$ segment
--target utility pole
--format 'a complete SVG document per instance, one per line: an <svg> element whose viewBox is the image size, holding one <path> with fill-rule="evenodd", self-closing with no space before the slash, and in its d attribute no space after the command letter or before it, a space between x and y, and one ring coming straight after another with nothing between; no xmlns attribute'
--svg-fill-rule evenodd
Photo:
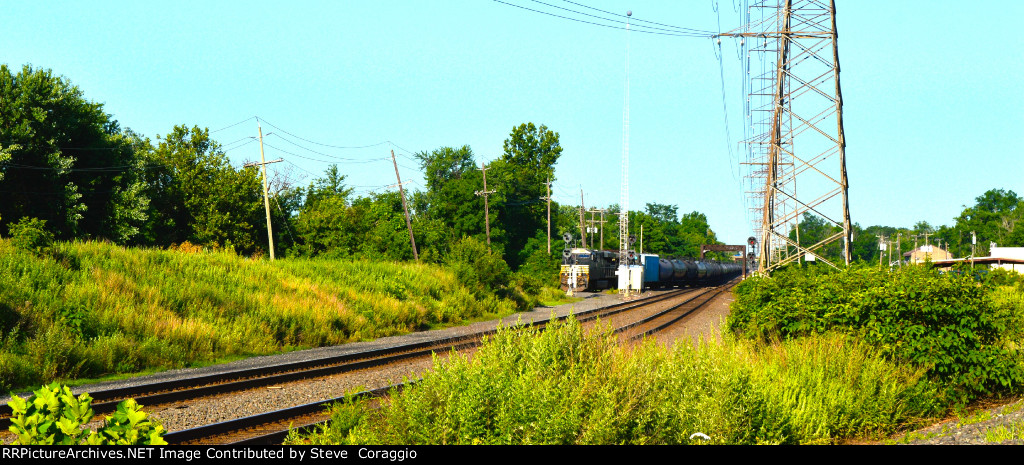
<svg viewBox="0 0 1024 465"><path fill-rule="evenodd" d="M883 235L877 235L875 236L879 238L879 244L878 248L879 252L879 269L881 269L883 254L882 252L885 250L885 236Z"/></svg>
<svg viewBox="0 0 1024 465"><path fill-rule="evenodd" d="M584 206L583 191L581 187L581 195L580 218L580 228L582 240L582 247L585 248L587 247L587 239L586 232L584 228Z"/></svg>
<svg viewBox="0 0 1024 465"><path fill-rule="evenodd" d="M902 256L901 241L901 232L898 232L897 237L897 252L899 264L901 268L903 264Z"/></svg>
<svg viewBox="0 0 1024 465"><path fill-rule="evenodd" d="M604 250L603 243L603 225L606 221L604 219L604 215L607 209L599 209L593 208L587 212L594 214L600 213L602 219L598 220L593 219L589 220L589 224L596 230L593 232L598 232L597 229L596 224L600 224L600 250Z"/></svg>
<svg viewBox="0 0 1024 465"><path fill-rule="evenodd" d="M263 187L263 193L268 232L269 254L272 262L275 258L269 203L268 190L269 192L266 168L266 164L275 163L283 161L281 158L267 162L264 153L262 129L258 122L259 137L261 158L261 163L247 163L242 167L247 167L259 165L262 167Z"/></svg>
<svg viewBox="0 0 1024 465"><path fill-rule="evenodd" d="M547 204L547 252L550 256L551 250L551 192L550 188L551 186L550 175L546 183L545 183L547 191L546 197L543 197L542 200L546 200Z"/></svg>
<svg viewBox="0 0 1024 465"><path fill-rule="evenodd" d="M485 163L482 163L483 183L483 191L475 191L475 195L484 197L485 205L485 228L488 247L490 248L489 219L489 209L488 198L489 194L495 193L497 191L488 191L486 184L486 172L487 168ZM550 241L549 243L549 250L550 248Z"/></svg>
<svg viewBox="0 0 1024 465"><path fill-rule="evenodd" d="M974 262L976 243L976 236L975 231L971 231L972 240L971 255L971 261L972 271L974 266Z"/></svg>
<svg viewBox="0 0 1024 465"><path fill-rule="evenodd" d="M414 239L413 231L411 227L411 223L403 188L399 173L396 159L393 150L391 150L391 154L396 174L397 184L399 188L406 222L409 233L411 246L414 254L414 259L418 262L418 254Z"/></svg>

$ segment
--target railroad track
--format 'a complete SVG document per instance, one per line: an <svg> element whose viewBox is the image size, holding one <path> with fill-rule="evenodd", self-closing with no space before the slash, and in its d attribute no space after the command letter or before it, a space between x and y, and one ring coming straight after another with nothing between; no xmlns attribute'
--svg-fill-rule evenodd
<svg viewBox="0 0 1024 465"><path fill-rule="evenodd" d="M165 435L165 439L171 444L209 444L264 445L280 444L292 429L307 430L318 427L328 420L330 415L325 411L328 404L347 400L344 396L226 422L202 426ZM697 310L731 287L727 285L708 289L671 291L656 297L618 304L577 314L576 318L582 322L619 314L682 296L684 300L629 324L615 328L614 332L624 334L627 341L635 341L669 327ZM393 389L401 389L412 383L404 383L355 394L355 397L372 399L378 401Z"/></svg>
<svg viewBox="0 0 1024 465"><path fill-rule="evenodd" d="M372 368L418 357L429 357L434 353L465 349L479 344L483 337L495 334L496 329L472 334L396 346L375 350L264 367L245 369L196 377L100 391L91 392L93 410L98 415L114 412L119 401L133 398L140 404L153 408L176 402L247 390L301 380L333 375ZM623 312L649 304L673 298L687 290L677 290L650 298L620 303L574 314L582 322ZM0 408L0 430L5 430L10 426L11 408L3 404ZM542 328L546 322L536 323Z"/></svg>
<svg viewBox="0 0 1024 465"><path fill-rule="evenodd" d="M421 357L431 357L435 352L460 351L477 346L484 337L495 334L496 329L477 333L339 356L204 376L183 380L170 381L90 393L94 400L93 407L98 416L113 411L121 400L132 398L152 411L169 404L297 381L372 369ZM280 444L289 428L308 428L328 420L324 404L343 401L343 396L267 413L169 433L164 437L171 444ZM684 296L685 301L644 319L644 323L627 325L616 330L621 333L657 320L663 322L666 314L673 312L711 292L707 290L684 289L666 292L654 297L619 303L573 314L579 322L587 322L601 318L608 318ZM401 388L402 384L356 394L360 397L379 398L391 388ZM4 405L0 410L0 428L5 430L10 423L10 408ZM534 324L542 327L547 321ZM684 318L685 313L674 320ZM554 318L560 320L568 316Z"/></svg>

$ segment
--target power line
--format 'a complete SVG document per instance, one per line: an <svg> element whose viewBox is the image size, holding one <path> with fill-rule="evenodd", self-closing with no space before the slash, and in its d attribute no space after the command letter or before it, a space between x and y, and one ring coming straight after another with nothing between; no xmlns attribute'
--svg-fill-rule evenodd
<svg viewBox="0 0 1024 465"><path fill-rule="evenodd" d="M591 17L605 21L621 22L621 20L617 18L613 19L606 18L590 14L575 10L554 5L538 0L532 0L532 1L554 8L570 12L589 17ZM645 27L656 30L667 31L674 33L683 32L681 31L672 31L674 30L647 26L642 26L632 25L635 27ZM606 11L605 13L619 17L623 17L626 15L620 15ZM605 10L596 10L603 12Z"/></svg>
<svg viewBox="0 0 1024 465"><path fill-rule="evenodd" d="M588 24L621 30L625 30L625 27L608 24L603 24L560 15L553 13L535 9L499 0L493 0L493 1L518 8L524 9L533 12L573 21ZM710 33L704 34L686 33L682 31L679 33L671 33L631 29L637 32L660 35L679 37L698 37L705 38L710 36Z"/></svg>
<svg viewBox="0 0 1024 465"><path fill-rule="evenodd" d="M672 28L682 30L705 34L711 34L711 31L702 30L690 28L675 26L656 22L638 19L636 18L630 17L631 21L643 22ZM574 2L569 0L562 0L568 3L618 17L622 17L623 15Z"/></svg>
<svg viewBox="0 0 1024 465"><path fill-rule="evenodd" d="M237 126L250 120L254 118L255 118L259 119L255 116L251 116L243 120L228 126L224 127L220 129L209 132L212 133L210 134L214 133L227 129Z"/></svg>
<svg viewBox="0 0 1024 465"><path fill-rule="evenodd" d="M369 148L382 145L389 142L388 141L384 141L373 144L362 146L339 146L321 143L300 137L281 128L262 118L256 117L259 121L265 122L270 126L293 137L309 143L326 147L342 149L358 149Z"/></svg>
<svg viewBox="0 0 1024 465"><path fill-rule="evenodd" d="M308 160L331 164L363 164L387 160L387 158L380 158L358 161L347 161L339 162L335 160L324 160L300 155L271 145L264 142L264 145L286 154L288 154L300 158Z"/></svg>
<svg viewBox="0 0 1024 465"><path fill-rule="evenodd" d="M273 135L290 144L315 154L325 156L343 161L358 162L365 161L367 160L354 158L340 157L335 155L329 154L314 150L308 148L294 142L276 133L272 133L267 135L268 136Z"/></svg>
<svg viewBox="0 0 1024 465"><path fill-rule="evenodd" d="M101 167L81 168L58 168L16 164L6 164L4 168L27 169L32 170L55 171L78 172L118 172L134 168L141 169L153 169L167 166L160 164L152 164L144 166L128 165L121 165Z"/></svg>

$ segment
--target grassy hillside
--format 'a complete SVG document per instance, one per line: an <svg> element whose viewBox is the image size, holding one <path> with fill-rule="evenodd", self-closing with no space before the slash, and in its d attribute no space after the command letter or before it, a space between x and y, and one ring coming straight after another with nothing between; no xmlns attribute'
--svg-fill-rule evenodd
<svg viewBox="0 0 1024 465"><path fill-rule="evenodd" d="M4 390L56 380L186 366L232 356L255 355L369 339L454 323L491 314L508 314L515 310L512 302L474 292L462 285L452 273L434 265L315 259L253 260L230 253L193 250L130 249L99 242L56 243L47 253L35 254L13 247L8 240L0 240L0 389Z"/></svg>

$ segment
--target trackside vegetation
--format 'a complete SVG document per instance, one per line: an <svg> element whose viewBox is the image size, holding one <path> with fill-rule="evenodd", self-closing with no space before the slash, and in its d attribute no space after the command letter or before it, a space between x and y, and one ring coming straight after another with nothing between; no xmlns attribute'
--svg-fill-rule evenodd
<svg viewBox="0 0 1024 465"><path fill-rule="evenodd" d="M990 272L981 283L969 272L942 274L920 266L887 272L861 266L839 272L793 266L768 278L750 278L738 287L727 331L718 342L661 346L650 343L631 349L620 348L607 332L585 333L574 320L545 329L501 330L470 359L457 357L425 374L423 381L394 395L382 409L370 410L358 401L332 406L333 422L314 433L289 437L289 443L340 444L822 444L882 438L914 428L982 396L1020 394L1023 380L1020 352L1024 338L1024 283L1014 275Z"/></svg>
<svg viewBox="0 0 1024 465"><path fill-rule="evenodd" d="M333 422L308 436L293 435L288 442L295 444L778 444L832 443L842 438L886 435L937 411L935 385L922 381L922 370L880 357L870 346L836 334L818 335L772 345L725 335L720 343L693 345L681 344L668 348L650 343L631 349L620 347L608 331L586 332L573 319L544 329L501 330L470 359L457 357L445 364L437 363L421 382L391 396L390 403L375 411L357 402L333 406Z"/></svg>
<svg viewBox="0 0 1024 465"><path fill-rule="evenodd" d="M858 267L842 272L792 267L773 274L772 279L757 277L744 281L736 290L737 297L727 324L732 331L759 340L789 340L832 331L848 335L872 346L881 356L927 370L927 378L942 386L944 401L963 404L984 395L1020 392L1024 381L1021 353L1024 318L1020 289L1011 285L997 286L1006 279L1006 273L992 273L981 282L967 269L944 274L924 266L910 266L884 272L871 267Z"/></svg>
<svg viewBox="0 0 1024 465"><path fill-rule="evenodd" d="M132 398L119 403L114 413L104 419L102 426L94 432L84 427L95 417L91 405L92 399L86 392L75 398L68 386L52 383L37 390L27 400L14 395L8 405L12 408L11 430L16 436L13 445L167 445L162 435L166 432L160 424L149 417Z"/></svg>
<svg viewBox="0 0 1024 465"><path fill-rule="evenodd" d="M468 264L454 271L437 265L359 260L306 259L294 258L270 262L184 244L172 250L126 248L103 242L55 242L43 252L15 246L10 239L0 239L0 387L3 391L65 379L190 366L229 357L256 355L370 339L457 323L473 318L502 316L533 302L509 285L496 287L503 297L481 284L508 278L499 271L466 284Z"/></svg>

